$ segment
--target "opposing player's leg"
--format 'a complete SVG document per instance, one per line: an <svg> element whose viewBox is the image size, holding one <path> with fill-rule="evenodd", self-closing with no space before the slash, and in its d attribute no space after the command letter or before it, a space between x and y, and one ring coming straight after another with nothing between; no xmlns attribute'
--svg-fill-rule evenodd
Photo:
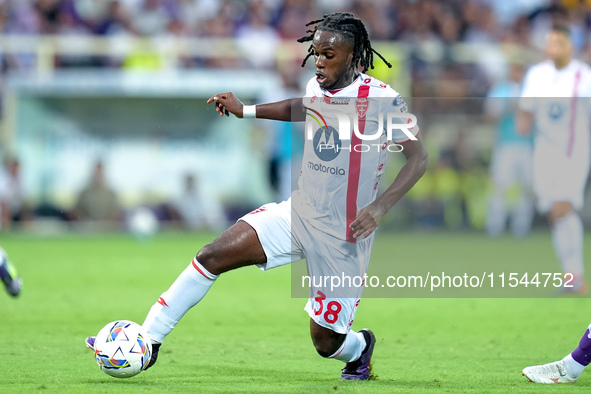
<svg viewBox="0 0 591 394"><path fill-rule="evenodd" d="M548 142L541 140L536 142L533 165L533 186L537 199L538 210L542 213L547 214L550 223L553 246L564 273L571 273L576 279L575 287L570 289L582 293L586 292L583 264L583 227L581 219L577 212L583 208L585 186L588 178L589 170L589 157L587 144L576 145L573 153L570 157L558 154Z"/></svg>
<svg viewBox="0 0 591 394"><path fill-rule="evenodd" d="M590 325L582 337L576 349L561 360L546 364L528 367L524 368L523 373L529 380L535 383L549 384L560 383L575 383L583 371L591 362L591 342Z"/></svg>
<svg viewBox="0 0 591 394"><path fill-rule="evenodd" d="M13 297L17 297L20 293L22 289L22 281L15 267L11 264L5 251L0 248L0 279L4 285L6 290L9 295Z"/></svg>
<svg viewBox="0 0 591 394"><path fill-rule="evenodd" d="M564 273L571 273L574 277L573 287L569 289L583 294L587 292L587 287L584 277L583 250L583 223L578 213L573 209L573 205L569 202L565 201L559 201L553 203L549 216L551 227L552 236L555 252L562 265L562 269Z"/></svg>

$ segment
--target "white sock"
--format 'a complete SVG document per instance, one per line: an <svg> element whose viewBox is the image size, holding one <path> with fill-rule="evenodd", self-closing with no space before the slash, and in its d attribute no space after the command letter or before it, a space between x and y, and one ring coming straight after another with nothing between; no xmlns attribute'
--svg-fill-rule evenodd
<svg viewBox="0 0 591 394"><path fill-rule="evenodd" d="M552 227L552 235L554 247L557 256L561 261L563 272L567 273L571 273L577 278L582 278L584 274L583 259L583 225L580 217L576 212L572 211L557 220Z"/></svg>
<svg viewBox="0 0 591 394"><path fill-rule="evenodd" d="M166 335L168 335L179 321L189 309L196 305L206 294L219 275L210 274L195 258L192 262L179 276L167 291L163 293L157 302L151 308L143 324L150 338L153 343L162 343Z"/></svg>
<svg viewBox="0 0 591 394"><path fill-rule="evenodd" d="M564 357L562 361L564 361L567 372L570 376L577 378L581 375L586 366L583 365L574 360L570 353L565 357Z"/></svg>
<svg viewBox="0 0 591 394"><path fill-rule="evenodd" d="M366 346L366 341L364 335L361 333L350 330L347 334L342 346L332 355L328 358L333 358L345 362L349 362L358 360Z"/></svg>

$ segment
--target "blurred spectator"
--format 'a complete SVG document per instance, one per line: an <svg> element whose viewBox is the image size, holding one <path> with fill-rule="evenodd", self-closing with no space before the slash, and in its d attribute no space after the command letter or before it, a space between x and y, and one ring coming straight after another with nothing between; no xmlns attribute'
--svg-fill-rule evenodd
<svg viewBox="0 0 591 394"><path fill-rule="evenodd" d="M138 11L134 13L133 22L134 29L145 36L161 35L165 33L172 18L172 14L174 9L172 3L162 0L143 0L142 4Z"/></svg>
<svg viewBox="0 0 591 394"><path fill-rule="evenodd" d="M302 37L305 24L326 12L345 11L353 12L366 21L372 39L406 44L412 59L411 70L418 83L437 84L449 75L442 68L464 56L453 47L457 43L491 44L509 42L529 47L541 42L552 23L558 20L570 22L575 47L591 55L591 6L586 2L571 0L373 0L252 0L245 2L230 0L43 0L7 1L0 2L0 12L7 17L3 29L6 34L51 34L70 35L74 34L127 35L188 37L195 36L235 39L246 56L247 65L254 67L273 68L280 39L291 40ZM484 94L490 84L502 75L503 62L500 49L482 46L484 52L470 55L474 59L462 62L474 63L474 74L483 75L488 79L479 81L487 86L470 85L467 94L477 96ZM242 59L234 55L223 57L235 47L219 43L217 56L200 59L180 59L176 66L206 66L214 68L238 68ZM35 69L36 56L32 53L9 56L9 66L24 70ZM57 66L121 66L121 61L108 62L95 59L71 61L62 57ZM428 88L424 93L433 95L432 89ZM112 43L119 50L125 46ZM417 93L424 91L424 86L416 89Z"/></svg>
<svg viewBox="0 0 591 394"><path fill-rule="evenodd" d="M103 165L100 161L95 164L91 180L87 187L79 194L77 203L74 210L75 217L80 220L99 221L113 221L118 219L119 211L119 206L116 194L106 183L105 178Z"/></svg>
<svg viewBox="0 0 591 394"><path fill-rule="evenodd" d="M59 30L60 0L37 0L35 3L35 8L37 12L39 21L40 32L43 34L56 34Z"/></svg>
<svg viewBox="0 0 591 394"><path fill-rule="evenodd" d="M215 17L209 19L204 22L200 31L201 35L205 37L228 39L232 38L234 34L234 10L230 2L224 1ZM238 68L240 65L239 61L236 57L230 56L225 57L217 55L216 57L204 59L200 59L207 66L213 68ZM219 50L220 54L225 52L221 50Z"/></svg>
<svg viewBox="0 0 591 394"><path fill-rule="evenodd" d="M269 25L270 17L270 12L263 0L251 0L248 5L246 23L238 29L236 36L238 41L238 45L243 51L246 58L250 65L259 68L271 68L274 64L276 50L279 44L279 37L276 31Z"/></svg>
<svg viewBox="0 0 591 394"><path fill-rule="evenodd" d="M514 24L512 30L512 34L508 36L508 41L523 47L527 47L531 46L530 35L531 37L531 27L528 20L526 16L522 16L517 19Z"/></svg>
<svg viewBox="0 0 591 394"><path fill-rule="evenodd" d="M104 18L96 25L96 32L101 35L125 35L134 32L134 27L131 22L131 17L129 11L121 1L110 1Z"/></svg>
<svg viewBox="0 0 591 394"><path fill-rule="evenodd" d="M469 25L465 28L464 41L477 44L481 43L483 44L499 42L503 35L503 31L498 24L492 9L485 5L480 5L475 2L468 2L464 10L465 23ZM468 20L468 9L472 14Z"/></svg>
<svg viewBox="0 0 591 394"><path fill-rule="evenodd" d="M282 3L282 7L278 11L277 19L276 23L278 32L282 39L287 40L294 40L304 36L304 31L302 27L312 20L317 19L319 14L322 14L315 11L313 1L289 0Z"/></svg>
<svg viewBox="0 0 591 394"><path fill-rule="evenodd" d="M8 3L6 11L9 16L9 21L7 29L7 32L13 34L43 34L42 25L42 21L39 14L31 1L20 1L14 2Z"/></svg>
<svg viewBox="0 0 591 394"><path fill-rule="evenodd" d="M196 34L199 27L204 21L215 17L219 12L224 2L219 0L178 0L178 13L177 17L181 20L186 27L186 32L190 35Z"/></svg>
<svg viewBox="0 0 591 394"><path fill-rule="evenodd" d="M187 174L184 178L183 190L181 194L173 203L173 218L180 220L185 227L190 230L209 229L218 230L226 226L226 222L221 205L215 198L206 198L198 184L198 180L191 174Z"/></svg>
<svg viewBox="0 0 591 394"><path fill-rule="evenodd" d="M396 27L396 18L392 18L391 11L388 6L388 1L380 0L374 0L370 2L360 0L356 0L352 8L353 13L357 15L362 21L370 21L367 26L368 28L368 33L372 38L372 40L388 40L393 34L393 32Z"/></svg>

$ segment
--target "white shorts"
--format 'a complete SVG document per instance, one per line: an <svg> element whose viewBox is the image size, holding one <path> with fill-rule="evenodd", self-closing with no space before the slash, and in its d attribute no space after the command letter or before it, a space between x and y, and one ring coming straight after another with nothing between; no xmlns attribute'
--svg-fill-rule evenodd
<svg viewBox="0 0 591 394"><path fill-rule="evenodd" d="M576 210L582 209L583 205L585 188L589 174L589 149L577 146L570 156L566 155L562 149L558 149L544 139L538 138L535 145L533 161L533 186L537 199L537 208L542 213L548 213L555 202L570 202Z"/></svg>
<svg viewBox="0 0 591 394"><path fill-rule="evenodd" d="M352 280L337 288L331 287L331 281L322 278L344 277L359 278L364 276L368 267L374 235L358 243L350 243L318 230L291 210L291 198L279 204L273 203L265 205L239 219L251 225L257 233L267 259L266 263L257 265L263 270L267 270L294 262L306 258L308 274L311 285L311 296L306 305L305 309L313 320L321 326L343 334L347 333L351 327L364 286Z"/></svg>

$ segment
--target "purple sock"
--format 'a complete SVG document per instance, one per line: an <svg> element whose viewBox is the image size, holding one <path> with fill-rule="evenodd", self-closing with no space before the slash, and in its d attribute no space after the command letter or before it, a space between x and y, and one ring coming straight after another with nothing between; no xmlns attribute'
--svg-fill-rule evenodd
<svg viewBox="0 0 591 394"><path fill-rule="evenodd" d="M589 365L591 362L591 339L589 336L590 332L588 328L585 333L581 339L579 345L571 354L574 360L581 364L585 366Z"/></svg>

